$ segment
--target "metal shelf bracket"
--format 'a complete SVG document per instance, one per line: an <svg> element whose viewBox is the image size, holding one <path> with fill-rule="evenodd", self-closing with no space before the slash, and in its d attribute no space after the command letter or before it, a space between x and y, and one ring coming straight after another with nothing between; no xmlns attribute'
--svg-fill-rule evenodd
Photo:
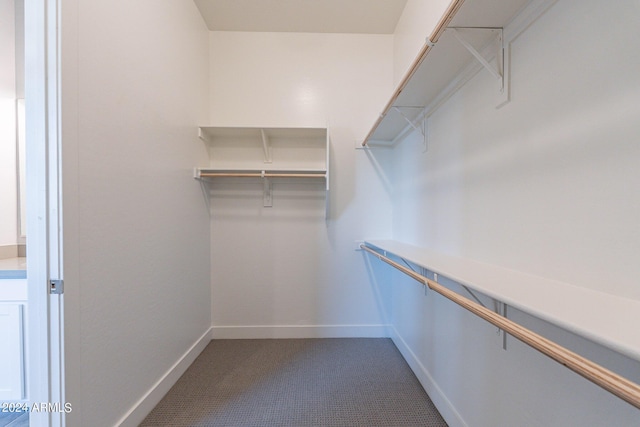
<svg viewBox="0 0 640 427"><path fill-rule="evenodd" d="M499 108L509 102L510 82L509 60L510 54L510 43L505 44L504 32L502 28L482 27L449 27L457 41L471 53L474 58L497 80L500 95L496 107ZM487 46L480 51L477 49L465 38L464 31L471 32L488 32L495 33L495 37L491 46ZM495 58L495 66L490 62Z"/></svg>
<svg viewBox="0 0 640 427"><path fill-rule="evenodd" d="M264 155L264 163L272 163L271 151L270 146L269 140L264 129L261 129L261 134L263 147Z"/></svg>
<svg viewBox="0 0 640 427"><path fill-rule="evenodd" d="M474 58L498 80L501 93L505 90L505 69L503 37L503 28L469 28L457 27L455 28L451 28L456 39L472 54ZM462 29L466 30L481 31L487 31L496 32L496 39L497 43L496 54L496 65L494 66L474 47L464 37L461 31Z"/></svg>
<svg viewBox="0 0 640 427"><path fill-rule="evenodd" d="M428 152L428 139L427 124L428 118L423 114L418 115L416 119L412 120L407 117L401 110L403 108L410 108L424 110L424 107L405 107L393 106L392 109L398 113L413 129L420 133L423 137L423 152ZM392 145L396 143L395 139ZM404 132L400 134L404 135ZM420 123L420 126L417 124Z"/></svg>

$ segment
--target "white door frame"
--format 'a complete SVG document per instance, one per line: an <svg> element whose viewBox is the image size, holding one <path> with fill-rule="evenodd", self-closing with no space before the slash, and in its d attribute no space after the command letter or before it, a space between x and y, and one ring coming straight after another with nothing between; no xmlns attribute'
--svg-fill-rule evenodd
<svg viewBox="0 0 640 427"><path fill-rule="evenodd" d="M59 15L58 0L27 0L25 4L25 80L27 191L27 222L28 228L27 261L28 304L27 313L27 392L30 409L30 427L65 426L65 421L63 337L62 329L64 296L49 294L49 280L62 278L61 202L59 76Z"/></svg>

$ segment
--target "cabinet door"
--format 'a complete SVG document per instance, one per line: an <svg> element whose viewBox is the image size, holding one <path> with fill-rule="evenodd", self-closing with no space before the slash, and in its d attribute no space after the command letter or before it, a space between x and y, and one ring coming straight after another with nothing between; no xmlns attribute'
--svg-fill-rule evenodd
<svg viewBox="0 0 640 427"><path fill-rule="evenodd" d="M0 304L0 341L3 345L0 348L0 400L20 400L24 398L23 392L24 370L23 333L23 304Z"/></svg>

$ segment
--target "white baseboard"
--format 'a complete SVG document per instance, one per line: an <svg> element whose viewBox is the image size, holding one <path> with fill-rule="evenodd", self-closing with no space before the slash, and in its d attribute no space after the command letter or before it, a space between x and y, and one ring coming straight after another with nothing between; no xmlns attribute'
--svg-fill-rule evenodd
<svg viewBox="0 0 640 427"><path fill-rule="evenodd" d="M19 250L18 245L0 245L0 259L5 259L14 258L18 257L18 252Z"/></svg>
<svg viewBox="0 0 640 427"><path fill-rule="evenodd" d="M298 338L384 338L390 337L390 332L389 325L377 324L379 325L277 325L265 326L261 325L249 326L212 326L212 339L275 339Z"/></svg>
<svg viewBox="0 0 640 427"><path fill-rule="evenodd" d="M185 353L148 391L115 425L122 427L133 427L138 426L160 401L209 343L212 338L212 330L210 327Z"/></svg>
<svg viewBox="0 0 640 427"><path fill-rule="evenodd" d="M440 388L431 375L394 327L392 327L391 333L391 337L394 343L416 376L442 416L450 427L469 427L462 417Z"/></svg>

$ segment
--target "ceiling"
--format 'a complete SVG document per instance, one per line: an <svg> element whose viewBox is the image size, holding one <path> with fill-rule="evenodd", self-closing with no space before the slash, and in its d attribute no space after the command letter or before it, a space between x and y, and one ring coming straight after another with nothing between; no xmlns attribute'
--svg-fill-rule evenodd
<svg viewBox="0 0 640 427"><path fill-rule="evenodd" d="M393 33L407 0L194 0L210 30L215 31L283 32L344 33L386 34Z"/></svg>

